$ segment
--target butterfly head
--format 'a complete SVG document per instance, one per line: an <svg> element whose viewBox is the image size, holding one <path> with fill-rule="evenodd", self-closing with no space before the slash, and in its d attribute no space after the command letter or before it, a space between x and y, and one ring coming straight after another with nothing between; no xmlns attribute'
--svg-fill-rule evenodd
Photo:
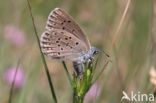
<svg viewBox="0 0 156 103"><path fill-rule="evenodd" d="M93 57L94 55L99 54L99 52L103 53L107 58L109 61L113 61L109 58L111 57L106 53L105 52L94 47L91 47L91 53Z"/></svg>
<svg viewBox="0 0 156 103"><path fill-rule="evenodd" d="M109 55L103 51L98 49L94 47L91 47L92 56L93 56L99 53L100 51L102 53L107 57L108 61L112 62L112 61Z"/></svg>
<svg viewBox="0 0 156 103"><path fill-rule="evenodd" d="M92 46L91 48L91 52L93 56L99 53L99 50L96 48Z"/></svg>

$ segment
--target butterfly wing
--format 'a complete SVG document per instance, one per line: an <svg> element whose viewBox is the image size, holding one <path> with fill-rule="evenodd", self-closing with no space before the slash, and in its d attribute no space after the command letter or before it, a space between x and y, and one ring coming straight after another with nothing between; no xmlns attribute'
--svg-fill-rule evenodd
<svg viewBox="0 0 156 103"><path fill-rule="evenodd" d="M41 38L41 42L42 52L49 57L65 60L66 59L73 59L71 60L77 59L83 55L84 54L89 52L91 47L90 48L90 44L87 38L84 34L83 32L76 22L64 11L58 8L55 8L50 14L48 18L47 24L46 27L46 31L42 34Z"/></svg>
<svg viewBox="0 0 156 103"><path fill-rule="evenodd" d="M77 39L81 40L82 43L83 41L86 47L87 48L83 51L87 51L87 53L90 49L91 48L89 40L87 38L82 30L77 23L73 20L71 16L67 14L64 10L57 8L55 8L50 14L48 18L48 19L46 27L47 30L56 29L58 29L66 31L74 35Z"/></svg>
<svg viewBox="0 0 156 103"><path fill-rule="evenodd" d="M85 44L78 39L70 33L66 31L57 29L52 29L54 30L46 31L44 32L41 37L41 44L42 52L49 57L51 57L53 59L59 59L64 60L68 59L73 60L77 60L81 58L84 53L83 52L84 48L85 50Z"/></svg>

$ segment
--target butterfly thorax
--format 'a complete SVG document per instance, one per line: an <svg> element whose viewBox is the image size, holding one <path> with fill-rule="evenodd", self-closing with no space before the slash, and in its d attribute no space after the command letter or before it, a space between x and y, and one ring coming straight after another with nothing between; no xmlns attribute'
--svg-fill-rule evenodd
<svg viewBox="0 0 156 103"><path fill-rule="evenodd" d="M94 58L94 54L95 55L99 53L99 50L96 48L92 46L90 51L87 53L83 55L83 60L82 61L84 62L92 60Z"/></svg>

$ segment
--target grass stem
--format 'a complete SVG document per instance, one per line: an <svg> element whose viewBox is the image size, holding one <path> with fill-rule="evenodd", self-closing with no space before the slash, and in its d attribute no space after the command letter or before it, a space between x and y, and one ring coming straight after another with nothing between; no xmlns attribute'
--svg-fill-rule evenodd
<svg viewBox="0 0 156 103"><path fill-rule="evenodd" d="M73 83L73 82L71 78L66 65L64 61L62 61L62 63L64 67L66 74L71 85L72 87Z"/></svg>
<svg viewBox="0 0 156 103"><path fill-rule="evenodd" d="M20 58L17 63L16 69L13 79L10 91L9 96L8 103L12 103L12 98L13 94L14 86L16 79L16 77L18 70L20 62Z"/></svg>
<svg viewBox="0 0 156 103"><path fill-rule="evenodd" d="M41 50L40 41L39 36L38 38L37 30L35 24L34 18L32 12L31 5L29 0L27 0L29 10L33 25L33 26L35 33L35 34L37 41L39 47L42 60L42 62L43 62L46 73L48 80L52 95L53 98L55 103L57 103L57 99L55 93L52 81L50 75L47 64L45 60L45 58Z"/></svg>
<svg viewBox="0 0 156 103"><path fill-rule="evenodd" d="M118 26L113 37L112 44L111 42L110 53L112 50L114 45L120 30L122 25L127 13L129 6L131 2L131 0L128 0L127 4L126 5L125 9L121 18Z"/></svg>

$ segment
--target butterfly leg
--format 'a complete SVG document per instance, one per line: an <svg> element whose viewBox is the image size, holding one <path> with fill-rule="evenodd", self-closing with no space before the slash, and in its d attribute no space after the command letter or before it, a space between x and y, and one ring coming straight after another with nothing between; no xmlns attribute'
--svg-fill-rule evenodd
<svg viewBox="0 0 156 103"><path fill-rule="evenodd" d="M92 57L91 56L88 60L88 63L91 63L92 62L94 58Z"/></svg>
<svg viewBox="0 0 156 103"><path fill-rule="evenodd" d="M84 71L84 63L80 61L73 61L73 66L76 72L78 77L81 79L83 75Z"/></svg>
<svg viewBox="0 0 156 103"><path fill-rule="evenodd" d="M94 57L90 57L87 61L88 62L87 65L88 63L88 67L89 69L92 65L92 64Z"/></svg>

